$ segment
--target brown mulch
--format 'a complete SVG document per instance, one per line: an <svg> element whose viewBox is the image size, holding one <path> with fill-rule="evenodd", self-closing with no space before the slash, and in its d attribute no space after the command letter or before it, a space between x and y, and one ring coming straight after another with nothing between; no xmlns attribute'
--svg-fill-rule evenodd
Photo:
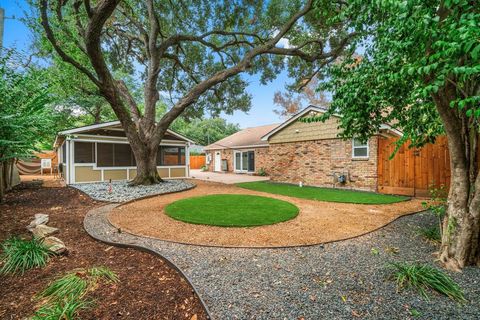
<svg viewBox="0 0 480 320"><path fill-rule="evenodd" d="M24 226L28 225L35 213L46 213L51 216L48 225L61 229L55 236L63 240L69 249L68 256L53 257L46 268L27 271L24 275L0 275L0 319L23 319L33 315L37 303L32 298L46 287L51 280L77 268L88 268L94 266L107 266L119 275L120 283L102 285L89 296L95 300L94 308L81 312L80 319L206 319L206 314L198 298L189 284L177 271L173 269L162 259L155 255L135 250L112 247L92 239L83 229L83 216L91 209L103 203L93 201L73 188L37 188L18 189L7 194L5 203L0 204L0 241L14 235L29 236Z"/></svg>
<svg viewBox="0 0 480 320"><path fill-rule="evenodd" d="M329 242L351 238L370 232L384 226L400 216L423 210L421 201L417 199L392 204L374 205L364 205L316 201L266 193L244 189L233 185L195 180L197 187L188 191L150 198L130 203L115 209L109 214L110 222L123 230L131 233L165 240L192 244L218 246L243 247L275 247L307 245ZM300 210L297 217L289 221L271 225L243 228L230 228L190 224L175 220L166 215L164 211L165 206L177 200L194 196L208 195L211 194L246 194L259 195L284 200L295 204Z"/></svg>

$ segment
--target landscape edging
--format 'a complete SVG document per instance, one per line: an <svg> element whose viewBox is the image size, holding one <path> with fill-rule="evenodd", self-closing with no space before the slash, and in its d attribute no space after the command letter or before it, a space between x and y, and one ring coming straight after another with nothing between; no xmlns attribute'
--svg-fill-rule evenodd
<svg viewBox="0 0 480 320"><path fill-rule="evenodd" d="M111 207L111 210L120 206L125 203L113 203L106 205L92 209L85 215L83 227L89 236L98 241L114 246L122 248L130 248L151 254L155 255L164 260L170 266L178 272L190 285L197 296L207 315L207 319L213 319L207 305L199 293L197 289L189 277L172 261L161 254L155 250L148 247L134 244L130 244L115 242L100 238L90 231L88 229L85 222L90 216L107 207ZM104 218L109 225L113 227L109 221L107 216L108 212L104 214ZM191 188L193 188L197 185L195 185ZM136 199L131 201L138 200Z"/></svg>

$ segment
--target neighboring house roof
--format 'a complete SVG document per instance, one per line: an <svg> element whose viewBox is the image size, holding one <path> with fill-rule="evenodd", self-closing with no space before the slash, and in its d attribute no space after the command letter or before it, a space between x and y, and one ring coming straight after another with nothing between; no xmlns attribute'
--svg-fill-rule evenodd
<svg viewBox="0 0 480 320"><path fill-rule="evenodd" d="M106 129L114 131L124 131L119 120L113 121L102 123L84 126L76 128L65 130L58 132L54 145L54 147L58 147L58 143L62 140L60 137L64 137L68 135L75 134L86 134L90 131L98 130L101 129L105 130ZM191 143L195 143L194 141L188 138L169 129L168 128L166 133L177 138Z"/></svg>
<svg viewBox="0 0 480 320"><path fill-rule="evenodd" d="M224 149L238 148L257 147L264 147L269 145L260 138L278 126L278 124L271 124L262 126L248 128L240 131L222 139L214 143L209 145L204 148L205 150Z"/></svg>
<svg viewBox="0 0 480 320"><path fill-rule="evenodd" d="M327 112L327 109L311 105L306 108L300 111L294 115L286 121L265 134L265 135L261 137L261 140L265 142L272 136L300 118L305 115L311 112L323 113ZM401 136L404 134L400 131L391 127L390 125L386 124L382 124L380 128L382 130L389 130L398 135ZM333 114L337 117L343 117L339 114Z"/></svg>

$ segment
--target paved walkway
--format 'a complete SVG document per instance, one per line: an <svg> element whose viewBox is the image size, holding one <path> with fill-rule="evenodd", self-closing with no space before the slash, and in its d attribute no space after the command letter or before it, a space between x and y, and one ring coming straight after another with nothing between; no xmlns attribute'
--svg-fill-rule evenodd
<svg viewBox="0 0 480 320"><path fill-rule="evenodd" d="M410 319L413 312L421 314L414 319L477 319L480 312L480 268L466 268L463 273L450 274L464 290L469 302L463 307L442 296L432 294L430 303L411 291L397 293L395 284L387 280L388 273L385 266L390 261L414 261L433 263L432 253L437 249L418 237L416 227L434 225L436 221L432 214L424 213L401 218L390 225L375 232L355 239L323 245L283 249L240 249L198 246L179 244L121 233L107 221L106 215L116 205L111 205L89 212L85 219L85 230L95 238L110 242L142 246L153 250L171 261L189 277L210 310L213 319L397 319ZM392 248L398 248L398 253L394 254Z"/></svg>
<svg viewBox="0 0 480 320"><path fill-rule="evenodd" d="M244 182L265 181L271 179L268 177L258 176L246 174L221 173L215 172L211 172L207 171L203 172L200 170L191 170L190 174L192 179L204 180L209 181L223 183L228 184L232 184Z"/></svg>

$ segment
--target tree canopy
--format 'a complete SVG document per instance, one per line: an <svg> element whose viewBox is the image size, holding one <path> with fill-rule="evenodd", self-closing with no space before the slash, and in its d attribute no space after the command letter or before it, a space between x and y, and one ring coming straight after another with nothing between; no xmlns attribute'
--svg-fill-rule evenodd
<svg viewBox="0 0 480 320"><path fill-rule="evenodd" d="M236 110L247 111L250 107L250 97L245 90L247 83L240 75L245 72L260 73L263 84L274 78L287 65L290 76L307 84L321 68L338 57L354 34L345 29L343 23L330 23L346 4L342 1L311 0L303 1L242 1L238 2L202 0L176 2L160 0L134 1L129 0L75 1L34 0L39 16L30 17L34 24L40 19L41 28L37 28L39 39L60 59L88 78L110 105L124 128L137 162L137 174L133 184L148 184L160 181L155 165L156 150L167 129L180 115L201 117L207 111L214 116L224 112L229 114ZM125 79L125 74L141 82L143 93L141 101L134 95L135 91ZM162 102L168 105L168 110L160 119L156 119L157 107ZM279 46L280 40L287 41L288 45Z"/></svg>
<svg viewBox="0 0 480 320"><path fill-rule="evenodd" d="M333 91L333 100L329 114L340 113L344 137L356 136L364 140L377 133L383 123L390 124L404 133L398 144L410 140L412 145L419 146L430 141L440 134L446 134L449 148L451 175L451 181L446 213L443 223L442 242L439 258L447 267L457 270L472 264L480 265L480 184L478 148L480 105L480 7L477 1L459 0L432 0L376 1L372 3L359 0L351 0L349 8L341 14L352 19L350 28L355 30L358 36L350 49L350 54L324 71L325 81L321 89ZM361 57L356 54L360 51L364 51Z"/></svg>

